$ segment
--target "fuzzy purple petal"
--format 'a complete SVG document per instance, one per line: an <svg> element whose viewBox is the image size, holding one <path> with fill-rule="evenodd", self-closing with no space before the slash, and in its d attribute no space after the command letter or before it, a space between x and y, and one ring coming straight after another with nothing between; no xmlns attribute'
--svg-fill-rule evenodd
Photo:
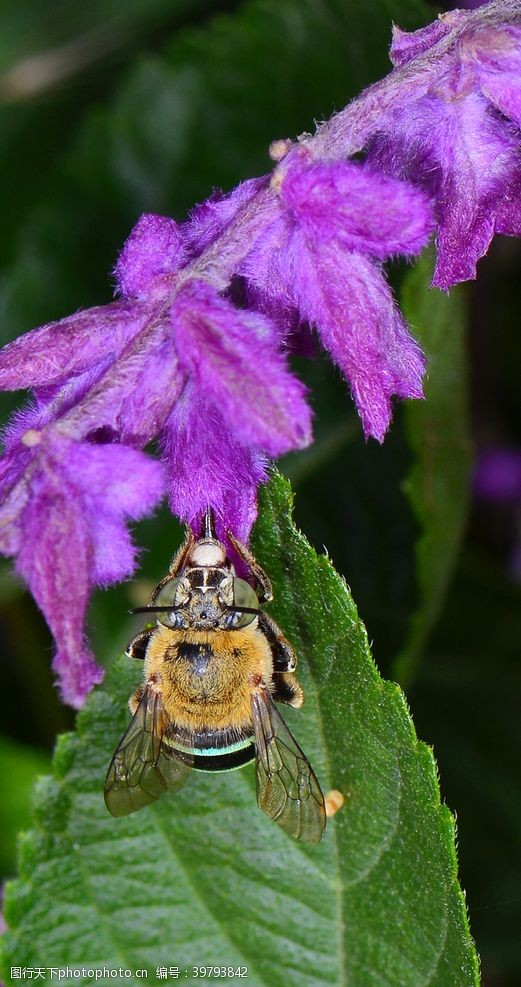
<svg viewBox="0 0 521 987"><path fill-rule="evenodd" d="M148 319L148 311L143 305L121 301L109 305L92 308L26 333L5 346L0 352L0 390L10 390L36 388L63 381L68 377L82 373L98 363L115 359L122 351L130 340L145 326Z"/></svg>
<svg viewBox="0 0 521 987"><path fill-rule="evenodd" d="M172 308L172 319L177 351L183 367L210 401L218 408L224 421L240 443L261 449L273 457L293 449L305 447L311 440L311 412L305 400L305 388L289 371L283 358L274 345L275 330L273 324L261 314L239 309L204 282L191 282L180 291Z"/></svg>
<svg viewBox="0 0 521 987"><path fill-rule="evenodd" d="M440 40L448 35L453 28L453 23L442 16L425 27L412 32L405 31L393 24L392 41L390 52L390 59L395 67L401 67L430 49ZM451 17L456 14L462 14L462 11L451 11Z"/></svg>
<svg viewBox="0 0 521 987"><path fill-rule="evenodd" d="M27 447L20 443L8 452L2 462L2 486L6 494L0 513L0 531L3 522L9 522L10 540L3 539L2 550L17 555L17 568L28 584L47 620L56 642L57 652L53 665L58 674L64 701L79 707L87 693L103 676L84 641L83 628L88 598L93 584L105 585L128 576L134 569L135 551L124 522L129 518L139 518L152 509L163 494L164 483L161 465L138 451L124 446L75 442L51 428L42 433L34 446Z"/></svg>
<svg viewBox="0 0 521 987"><path fill-rule="evenodd" d="M517 198L519 183L519 135L507 121L500 119L482 96L471 92L464 99L447 100L429 96L419 100L408 108L407 113L394 116L388 134L375 142L370 152L370 160L385 172L408 178L421 184L436 198L439 223L437 243L438 253L433 285L447 290L455 283L476 277L476 262L485 254L495 231L504 230L505 203Z"/></svg>
<svg viewBox="0 0 521 987"><path fill-rule="evenodd" d="M511 26L481 28L464 32L459 42L459 53L462 60L474 69L476 79L484 96L506 116L521 127L521 27Z"/></svg>
<svg viewBox="0 0 521 987"><path fill-rule="evenodd" d="M412 255L418 253L425 245L434 227L430 203L426 195L419 189L406 182L388 177L364 165L353 162L325 162L305 166L297 165L289 168L282 185L281 200L293 218L309 236L327 241L334 238L349 250L358 250L383 260L394 254Z"/></svg>
<svg viewBox="0 0 521 987"><path fill-rule="evenodd" d="M137 520L150 512L165 492L163 470L160 463L138 450L117 444L97 445L90 443L77 443L63 440L61 455L63 472L82 494L87 504L94 510L98 504L107 503L110 511L121 517L125 516Z"/></svg>
<svg viewBox="0 0 521 987"><path fill-rule="evenodd" d="M126 519L136 520L150 513L165 493L165 481L161 464L139 451L122 445L97 445L90 443L77 443L64 439L53 442L53 458L57 469L83 506L91 544L91 579L95 585L107 585L128 577L134 570L136 552L125 524Z"/></svg>
<svg viewBox="0 0 521 987"><path fill-rule="evenodd" d="M295 307L291 282L287 278L286 264L285 259L291 250L294 224L286 211L279 206L275 218L264 234L248 253L241 264L240 272L246 280L248 287L252 289L263 309L268 308L275 313L279 312L280 320L283 320L283 313Z"/></svg>
<svg viewBox="0 0 521 987"><path fill-rule="evenodd" d="M310 246L301 233L295 235L292 263L295 296L302 314L311 323L315 324L323 343L348 380L366 435L382 441L390 423L392 411L391 396L422 398L422 378L424 370L424 360L418 345L408 332L379 266L368 258L339 249L334 243Z"/></svg>
<svg viewBox="0 0 521 987"><path fill-rule="evenodd" d="M476 263L487 251L496 229L496 218L511 194L513 177L519 170L520 136L494 118L481 97L470 94L460 106L448 104L437 136L442 177L439 193L440 223L438 238L438 256L432 284L446 290L459 281L476 278Z"/></svg>
<svg viewBox="0 0 521 987"><path fill-rule="evenodd" d="M186 260L185 248L181 229L173 219L155 214L143 214L133 229L120 254L114 271L118 293L126 297L147 298L156 278L169 274L179 269Z"/></svg>
<svg viewBox="0 0 521 987"><path fill-rule="evenodd" d="M502 202L498 206L495 223L496 232L502 234L510 236L521 236L521 157L517 169L513 173L511 182L509 186L506 190Z"/></svg>
<svg viewBox="0 0 521 987"><path fill-rule="evenodd" d="M130 534L119 512L110 510L110 505L106 503L100 511L86 509L86 516L89 527L92 554L91 577L94 585L104 587L129 578L133 573L136 567L137 549L133 542Z"/></svg>
<svg viewBox="0 0 521 987"><path fill-rule="evenodd" d="M24 480L24 472L32 457L29 449L21 446L20 450L16 450L4 455L0 461L0 554L8 556L15 555L20 549L22 538L22 516L29 499L30 491L28 484Z"/></svg>
<svg viewBox="0 0 521 987"><path fill-rule="evenodd" d="M117 362L107 370L88 394L65 416L64 427L71 435L82 438L92 431L108 427L128 444L143 445L157 435L180 391L183 381L179 368L174 346L170 324L166 321L162 322L150 312L148 327L130 344Z"/></svg>
<svg viewBox="0 0 521 987"><path fill-rule="evenodd" d="M246 307L256 311L267 317L276 328L277 336L284 349L290 352L295 352L293 340L299 333L299 318L298 313L294 305L280 297L276 297L271 293L266 293L262 288L258 287L252 282L245 282L244 289L244 296Z"/></svg>
<svg viewBox="0 0 521 987"><path fill-rule="evenodd" d="M189 251L197 256L217 239L236 216L240 210L246 207L260 190L266 186L269 179L267 175L242 182L230 193L226 195L220 191L216 190L209 199L194 208L191 213L190 218L182 227L184 240Z"/></svg>
<svg viewBox="0 0 521 987"><path fill-rule="evenodd" d="M258 485L266 480L266 462L259 452L238 443L233 432L224 421L219 411L194 385L189 384L174 408L164 433L163 448L170 478L170 501L173 512L198 530L201 519L207 507L212 507L215 513L218 535L223 538L227 530L231 530L240 540L247 541L257 513L256 494Z"/></svg>
<svg viewBox="0 0 521 987"><path fill-rule="evenodd" d="M49 470L44 470L33 483L32 497L24 512L23 521L23 543L17 558L17 569L25 580L42 611L54 636L57 651L52 665L59 677L60 687L64 701L77 708L81 705L88 691L103 678L103 671L95 662L84 641L83 628L90 587L91 549L84 514L73 490Z"/></svg>

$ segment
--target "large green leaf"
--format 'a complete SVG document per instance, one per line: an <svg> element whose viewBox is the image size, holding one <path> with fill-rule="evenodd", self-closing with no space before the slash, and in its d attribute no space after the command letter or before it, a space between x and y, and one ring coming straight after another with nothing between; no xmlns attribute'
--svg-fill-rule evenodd
<svg viewBox="0 0 521 987"><path fill-rule="evenodd" d="M255 808L252 768L219 776L196 775L182 792L118 822L107 815L101 793L106 764L128 718L124 703L140 672L124 658L114 663L105 686L94 694L78 718L78 733L62 737L55 759L55 775L37 788L34 830L20 841L20 878L6 889L5 915L13 930L6 936L3 958L6 983L10 966L106 965L148 969L152 978L157 965L179 965L182 971L194 965L246 965L253 987L348 985L352 987L469 987L478 983L477 960L468 929L463 896L457 882L453 816L441 803L432 752L417 740L401 689L380 678L370 655L366 635L347 587L324 556L318 556L292 525L289 486L277 475L264 491L255 537L255 550L273 578L276 602L272 611L298 650L307 701L303 711L284 713L326 788L341 790L347 799L318 848L295 844ZM83 982L69 975L62 984Z"/></svg>
<svg viewBox="0 0 521 987"><path fill-rule="evenodd" d="M410 623L408 638L395 665L395 675L404 685L412 678L427 638L438 616L458 556L468 511L470 491L471 448L467 399L467 364L465 346L466 309L464 288L452 288L450 296L429 287L432 274L432 259L427 253L406 277L402 292L403 310L423 348L428 362L424 402L409 402L405 412L406 428L413 456L413 463L404 485L419 526L416 554L418 604Z"/></svg>

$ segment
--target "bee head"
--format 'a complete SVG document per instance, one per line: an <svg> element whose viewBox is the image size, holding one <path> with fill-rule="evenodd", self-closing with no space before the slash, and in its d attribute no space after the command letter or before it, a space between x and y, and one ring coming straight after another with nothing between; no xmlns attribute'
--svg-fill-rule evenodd
<svg viewBox="0 0 521 987"><path fill-rule="evenodd" d="M231 569L195 566L184 571L183 576L171 578L160 584L152 598L150 609L156 612L158 621L164 625L173 629L228 630L241 629L254 621L259 611L259 600L253 588L245 581L236 577Z"/></svg>
<svg viewBox="0 0 521 987"><path fill-rule="evenodd" d="M200 537L191 547L183 562L179 575L168 577L161 582L153 593L149 607L139 608L136 612L155 612L160 623L173 629L229 630L240 629L255 621L259 611L259 598L248 582L236 576L235 570L224 545L216 538L212 513L207 511L204 518Z"/></svg>

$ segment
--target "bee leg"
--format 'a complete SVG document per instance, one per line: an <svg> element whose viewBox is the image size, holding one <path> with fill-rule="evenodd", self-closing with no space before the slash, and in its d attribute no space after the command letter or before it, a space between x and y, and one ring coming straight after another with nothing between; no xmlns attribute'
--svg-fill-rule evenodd
<svg viewBox="0 0 521 987"><path fill-rule="evenodd" d="M272 697L275 701L284 703L296 708L301 707L304 701L304 694L300 684L292 673L284 672L274 673Z"/></svg>
<svg viewBox="0 0 521 987"><path fill-rule="evenodd" d="M275 672L293 672L297 664L297 657L290 643L284 636L281 630L271 616L260 610L258 621L260 628L264 634L270 645L273 658Z"/></svg>
<svg viewBox="0 0 521 987"><path fill-rule="evenodd" d="M260 592L257 594L261 603L265 603L270 602L273 598L271 583L267 575L257 561L252 553L244 544L237 540L231 532L227 530L227 537L233 547L239 556L246 564L260 587Z"/></svg>
<svg viewBox="0 0 521 987"><path fill-rule="evenodd" d="M182 570L191 551L195 543L195 538L190 527L187 527L185 539L172 560L170 564L168 575L164 577L156 587L153 596L155 597L165 584L178 574Z"/></svg>
<svg viewBox="0 0 521 987"><path fill-rule="evenodd" d="M143 697L145 689L145 685L139 685L129 698L129 703L128 703L131 714L134 715Z"/></svg>
<svg viewBox="0 0 521 987"><path fill-rule="evenodd" d="M186 534L184 542L181 545L171 562L167 579L175 577L182 568L195 543L195 538L191 528L188 526L186 530Z"/></svg>

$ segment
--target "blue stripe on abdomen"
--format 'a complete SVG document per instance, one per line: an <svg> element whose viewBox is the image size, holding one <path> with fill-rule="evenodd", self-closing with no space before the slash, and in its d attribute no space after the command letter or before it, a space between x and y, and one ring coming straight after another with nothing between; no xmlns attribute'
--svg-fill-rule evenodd
<svg viewBox="0 0 521 987"><path fill-rule="evenodd" d="M194 770L209 772L227 771L239 768L253 760L255 756L255 747L251 738L224 748L215 748L192 750L174 747L173 749L179 751L180 757L192 766Z"/></svg>

